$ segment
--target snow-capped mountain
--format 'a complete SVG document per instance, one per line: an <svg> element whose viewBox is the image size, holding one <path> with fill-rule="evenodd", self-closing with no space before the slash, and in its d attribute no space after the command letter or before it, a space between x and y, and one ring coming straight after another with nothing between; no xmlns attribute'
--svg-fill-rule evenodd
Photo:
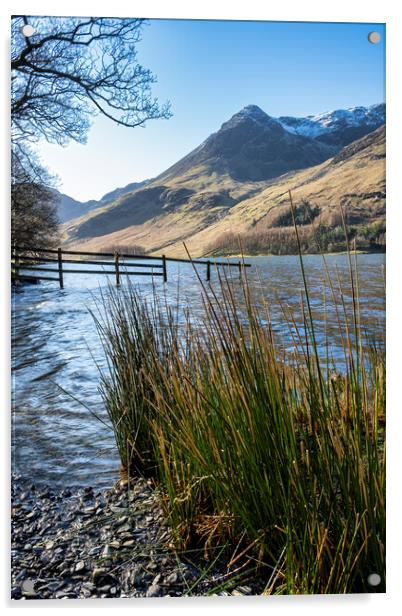
<svg viewBox="0 0 402 616"><path fill-rule="evenodd" d="M157 178L159 180L186 173L195 168L202 168L204 173L221 175L228 174L231 178L240 182L255 181L262 181L275 177L292 170L304 168L317 164L331 157L337 150L332 146L306 136L295 134L285 129L278 120L270 116L256 105L248 105L232 116L228 121L224 122L219 130L211 135L199 146Z"/></svg>
<svg viewBox="0 0 402 616"><path fill-rule="evenodd" d="M300 118L284 116L277 118L281 125L288 131L294 134L310 137L331 145L343 146L377 128L381 125L385 123L386 111L385 104L381 103L365 107L361 106L327 112L314 116L309 116Z"/></svg>
<svg viewBox="0 0 402 616"><path fill-rule="evenodd" d="M87 249L98 250L111 245L134 243L159 253L165 249L176 256L183 254L183 238L189 239L198 255L203 254L218 232L231 232L259 220L275 223L275 218L266 218L271 210L277 215L284 208L288 208L287 190L297 188L297 200L306 199L319 204L325 221L333 225L333 209L343 202L350 218L361 226L383 221L385 197L384 159L385 155L385 107L381 105L333 112L305 118L277 118L270 116L255 105L248 105L232 116L197 147L165 171L141 187L136 187L122 196L119 189L115 201L65 225L65 232L72 247L84 242Z"/></svg>
<svg viewBox="0 0 402 616"><path fill-rule="evenodd" d="M305 168L320 163L334 155L343 147L373 131L385 122L385 105L381 104L368 107L356 107L344 110L338 110L304 118L288 117L273 118L256 105L251 104L244 107L223 124L219 130L211 135L198 147L162 174L162 178L183 173L191 168L202 167L219 174L227 173L234 179L241 181L260 181L275 177L292 170Z"/></svg>

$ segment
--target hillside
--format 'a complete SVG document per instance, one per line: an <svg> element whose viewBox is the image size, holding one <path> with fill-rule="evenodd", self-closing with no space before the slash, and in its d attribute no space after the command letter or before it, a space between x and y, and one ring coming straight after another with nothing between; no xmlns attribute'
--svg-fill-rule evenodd
<svg viewBox="0 0 402 616"><path fill-rule="evenodd" d="M79 201L67 195L54 189L55 201L57 208L58 217L61 223L64 223L87 214L98 208L113 202L118 198L143 186L147 183L147 181L131 183L124 187L115 189L107 193L99 200L91 200L84 202Z"/></svg>
<svg viewBox="0 0 402 616"><path fill-rule="evenodd" d="M188 244L191 250L196 246L206 254L231 254L239 252L239 235L245 252L254 253L269 251L278 254L296 251L295 239L288 193L290 189L297 209L303 203L309 206L309 214L306 221L298 220L302 245L306 252L314 252L317 244L312 236L313 228L324 232L328 237L321 237L321 245L326 250L344 249L345 244L340 205L345 213L350 238L357 238L357 248L368 249L375 247L382 249L385 243L385 126L381 128L342 149L340 153L322 164L306 171L284 176L254 197L243 201L234 208L220 225L215 225L191 238Z"/></svg>
<svg viewBox="0 0 402 616"><path fill-rule="evenodd" d="M269 116L256 106L248 106L235 115L196 149L149 183L120 196L113 201L67 223L64 227L66 244L97 251L107 246L138 244L150 252L181 256L184 251L182 243L184 239L195 257L211 251L218 239L228 233L260 232L283 225L280 220L281 212L288 208L287 191L291 189L297 202L306 200L318 207L322 223L333 227L338 220L336 214L340 202L346 207L349 223L366 226L384 219L385 205L385 127L379 128L342 149L305 135L297 135L285 129L279 121ZM325 126L334 139L345 140L345 123L326 119ZM359 130L367 132L373 126L361 112L364 121ZM375 122L381 121L381 114L377 113ZM351 124L357 120L353 114Z"/></svg>

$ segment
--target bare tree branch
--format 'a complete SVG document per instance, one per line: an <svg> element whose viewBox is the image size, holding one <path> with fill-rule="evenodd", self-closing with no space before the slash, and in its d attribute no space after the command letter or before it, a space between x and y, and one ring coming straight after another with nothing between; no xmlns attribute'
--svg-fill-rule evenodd
<svg viewBox="0 0 402 616"><path fill-rule="evenodd" d="M168 118L171 114L169 103L161 104L151 94L151 86L157 81L151 72L138 63L136 46L140 40L144 21L140 19L28 17L17 16L12 18L12 96L11 105L13 122L18 128L17 133L24 134L32 141L45 137L48 141L64 144L71 140L85 142L91 118L95 113L101 113L117 124L127 127L143 126L150 119ZM36 30L28 39L20 32L25 20Z"/></svg>
<svg viewBox="0 0 402 616"><path fill-rule="evenodd" d="M54 180L38 161L30 144L43 139L63 146L72 140L85 144L92 117L100 113L116 124L131 128L144 125L148 120L170 118L170 103L161 104L151 94L151 87L156 81L155 76L137 61L137 48L145 21L139 19L38 17L12 16L11 76L12 148L12 240L26 245L31 241L49 244L57 238L57 221L55 201ZM21 28L28 23L34 28L34 35L26 37Z"/></svg>

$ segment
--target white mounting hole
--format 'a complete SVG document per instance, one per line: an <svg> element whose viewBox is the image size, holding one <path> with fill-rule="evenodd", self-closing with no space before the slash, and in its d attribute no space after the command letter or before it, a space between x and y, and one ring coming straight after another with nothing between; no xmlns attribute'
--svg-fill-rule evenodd
<svg viewBox="0 0 402 616"><path fill-rule="evenodd" d="M22 34L26 37L30 37L34 35L35 34L35 30L32 25L28 24L25 24L21 29Z"/></svg>
<svg viewBox="0 0 402 616"><path fill-rule="evenodd" d="M376 587L377 586L381 583L381 577L380 575L376 573L373 573L368 576L367 580L370 586Z"/></svg>
<svg viewBox="0 0 402 616"><path fill-rule="evenodd" d="M381 39L381 35L377 32L375 31L368 33L368 38L369 42L373 44L377 44L379 43Z"/></svg>

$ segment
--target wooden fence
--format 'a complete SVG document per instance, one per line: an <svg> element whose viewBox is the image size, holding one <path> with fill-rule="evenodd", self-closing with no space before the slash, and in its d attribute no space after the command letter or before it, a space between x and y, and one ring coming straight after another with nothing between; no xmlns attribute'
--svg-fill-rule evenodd
<svg viewBox="0 0 402 616"><path fill-rule="evenodd" d="M102 252L98 253L83 251L64 250L61 248L53 249L14 246L12 250L11 269L12 282L22 281L35 282L42 280L59 282L60 288L64 288L64 274L82 274L113 275L117 286L121 284L122 276L144 276L161 277L166 284L168 280L167 262L180 262L206 266L206 279L209 283L211 276L211 266L220 267L235 267L241 272L243 267L251 266L242 262L220 262L208 260L171 258L164 255L160 256L141 255L135 256L117 252ZM92 265L105 266L109 269L99 269L71 268L70 264L78 264L79 266Z"/></svg>

